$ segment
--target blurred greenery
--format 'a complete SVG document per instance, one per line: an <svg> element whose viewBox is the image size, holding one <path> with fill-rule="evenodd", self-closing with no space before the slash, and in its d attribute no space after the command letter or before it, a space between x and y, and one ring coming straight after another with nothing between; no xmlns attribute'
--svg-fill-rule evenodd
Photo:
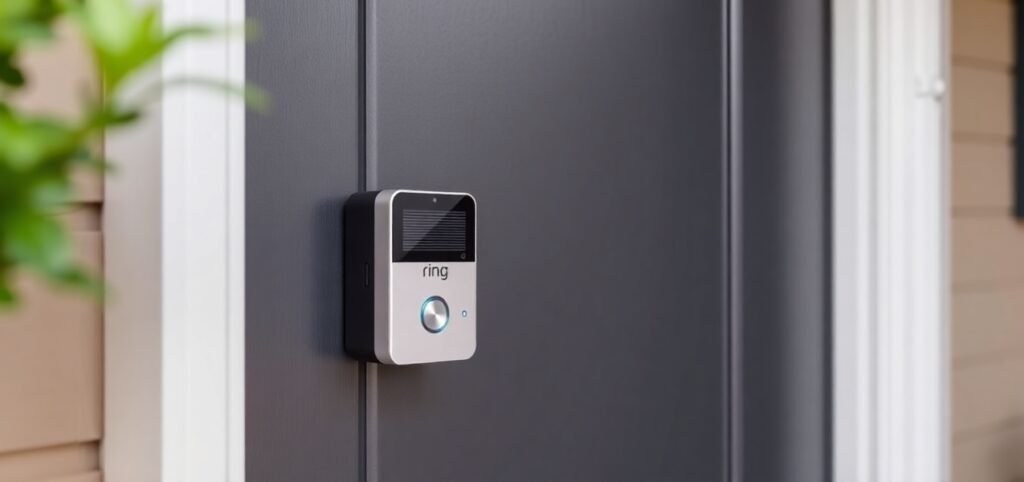
<svg viewBox="0 0 1024 482"><path fill-rule="evenodd" d="M125 101L122 90L141 72L152 66L170 49L188 39L224 33L202 26L190 26L168 29L163 26L158 6L139 4L130 0L0 0L0 307L16 305L19 294L13 280L15 273L30 272L56 283L100 295L103 283L75 260L68 232L55 215L72 201L72 173L81 168L103 171L110 165L96 149L104 132L136 122L145 110L142 101ZM60 118L33 114L17 108L10 100L31 82L22 68L21 61L25 51L53 41L57 23L70 24L87 45L102 80L102 91L89 93L83 100L83 114L77 118ZM230 86L199 79L190 83L243 94L250 103L260 104L262 97L241 86ZM188 79L177 79L174 84L188 83Z"/></svg>

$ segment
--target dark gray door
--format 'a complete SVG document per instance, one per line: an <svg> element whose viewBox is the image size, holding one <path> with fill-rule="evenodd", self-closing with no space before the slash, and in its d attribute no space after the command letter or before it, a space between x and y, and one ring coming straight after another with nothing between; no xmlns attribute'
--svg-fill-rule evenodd
<svg viewBox="0 0 1024 482"><path fill-rule="evenodd" d="M264 37L249 48L249 79L271 91L276 108L266 116L251 116L248 130L247 231L247 472L249 481L725 481L821 481L827 472L827 209L825 63L825 12L814 1L777 1L764 20L741 16L741 2L662 0L394 0L281 2L248 0L249 12L263 25ZM348 359L341 350L341 202L354 191L393 188L469 191L478 201L478 350L470 361L403 367L368 366ZM775 124L747 137L747 119L775 119ZM784 87L800 83L818 97L797 100ZM805 210L788 202L791 195L820 207ZM796 31L812 44L786 42ZM747 171L775 184L758 187ZM809 256L792 259L795 244Z"/></svg>

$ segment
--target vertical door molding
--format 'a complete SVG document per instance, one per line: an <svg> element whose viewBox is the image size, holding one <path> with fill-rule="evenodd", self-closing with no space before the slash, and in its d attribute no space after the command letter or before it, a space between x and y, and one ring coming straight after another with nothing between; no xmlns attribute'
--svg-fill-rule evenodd
<svg viewBox="0 0 1024 482"><path fill-rule="evenodd" d="M741 1L738 38L739 95L735 99L738 118L731 134L738 146L738 159L732 159L735 178L731 198L733 206L732 291L733 325L738 332L733 348L739 400L733 481L821 482L831 476L831 243L832 237L830 112L831 98L830 3L808 0Z"/></svg>
<svg viewBox="0 0 1024 482"><path fill-rule="evenodd" d="M248 115L246 130L246 323L245 327L246 387L246 470L248 481L354 482L362 479L361 448L360 364L343 352L342 246L343 242L342 207L346 198L360 189L360 8L363 1L293 2L276 0L247 0L247 13L262 30L260 38L246 45L246 79L268 91L273 105L269 113Z"/></svg>
<svg viewBox="0 0 1024 482"><path fill-rule="evenodd" d="M871 246L875 230L872 218L874 151L873 144L873 80L874 0L845 0L834 3L834 127L836 134L834 148L834 278L834 388L835 392L834 415L834 470L836 482L866 482L874 478L871 445L874 434L873 411L874 384L872 380L874 350L873 337L873 288L871 282L874 264Z"/></svg>
<svg viewBox="0 0 1024 482"><path fill-rule="evenodd" d="M948 386L948 248L947 139L945 81L947 77L946 2L847 0L837 2L834 14L835 36L835 251L835 421L835 479L840 482L948 480L947 390Z"/></svg>
<svg viewBox="0 0 1024 482"><path fill-rule="evenodd" d="M194 88L167 89L141 125L107 135L106 152L120 166L106 185L108 200L104 213L106 276L114 294L106 309L105 348L105 424L103 448L104 479L110 482L147 480L169 482L204 480L244 481L244 107L241 100ZM244 38L241 34L221 36L179 47L142 84L188 76L238 84L244 82ZM245 23L244 1L162 0L164 25L198 23L234 30Z"/></svg>

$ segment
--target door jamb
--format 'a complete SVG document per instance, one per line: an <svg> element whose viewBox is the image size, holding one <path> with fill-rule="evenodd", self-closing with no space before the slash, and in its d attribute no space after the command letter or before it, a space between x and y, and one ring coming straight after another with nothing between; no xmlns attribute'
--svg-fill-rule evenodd
<svg viewBox="0 0 1024 482"><path fill-rule="evenodd" d="M107 482L139 481L181 482L197 480L244 481L245 413L244 239L245 235L244 182L245 111L241 101L194 88L167 89L138 126L106 135L105 153L119 162L117 171L107 179L104 213L105 276L113 293L105 308L105 415L101 465ZM188 76L237 84L245 82L244 39L241 34L227 34L180 46L139 84ZM165 27L193 22L227 30L245 25L245 1L157 0L162 6Z"/></svg>
<svg viewBox="0 0 1024 482"><path fill-rule="evenodd" d="M834 303L834 477L837 482L895 481L899 482L949 480L948 401L949 371L948 326L949 280L948 107L945 84L948 77L948 1L836 0L833 10L834 60Z"/></svg>

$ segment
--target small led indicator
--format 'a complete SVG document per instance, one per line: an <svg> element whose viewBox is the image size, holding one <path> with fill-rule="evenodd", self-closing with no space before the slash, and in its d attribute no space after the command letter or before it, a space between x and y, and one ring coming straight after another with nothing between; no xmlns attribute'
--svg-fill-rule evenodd
<svg viewBox="0 0 1024 482"><path fill-rule="evenodd" d="M462 310L461 312L461 316L464 318L468 316L468 311L466 310Z"/></svg>

